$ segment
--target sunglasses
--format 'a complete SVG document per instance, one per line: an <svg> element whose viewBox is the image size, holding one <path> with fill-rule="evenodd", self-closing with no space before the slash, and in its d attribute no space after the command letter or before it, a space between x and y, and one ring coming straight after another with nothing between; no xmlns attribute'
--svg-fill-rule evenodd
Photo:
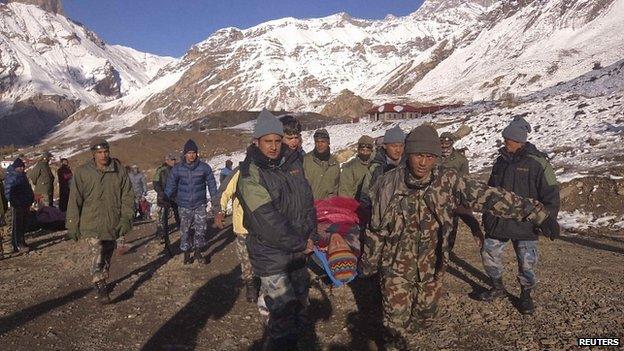
<svg viewBox="0 0 624 351"><path fill-rule="evenodd" d="M372 150L373 148L373 146L369 144L365 144L361 145L358 145L358 149L368 149Z"/></svg>

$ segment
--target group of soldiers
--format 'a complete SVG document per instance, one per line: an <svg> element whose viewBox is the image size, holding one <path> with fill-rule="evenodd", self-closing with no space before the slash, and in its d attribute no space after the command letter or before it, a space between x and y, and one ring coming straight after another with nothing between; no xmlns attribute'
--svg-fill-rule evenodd
<svg viewBox="0 0 624 351"><path fill-rule="evenodd" d="M359 267L361 278L374 277L382 296L385 349L409 349L407 336L431 324L435 316L445 274L460 218L468 225L480 249L486 274L490 277L492 288L480 294L479 299L490 301L507 295L502 280L502 251L510 239L518 260L518 279L521 285L520 312L530 314L535 310L530 291L536 286L537 240L539 233L553 239L558 236L559 187L547 157L526 139L532 128L523 118L514 119L502 132L504 142L487 185L468 176L468 159L454 146L455 134L440 134L430 125L420 125L407 134L398 126L387 130L378 148L375 139L365 135L358 139L356 156L341 166L331 151L330 135L324 128L314 132L314 149L307 153L302 150L302 127L295 117L288 115L278 118L264 109L258 116L245 159L235 169L231 163L221 173L219 190L210 166L199 159L197 143L187 140L178 163L176 155L167 155L152 180L159 208L158 231L168 245L169 219L171 211L180 227L180 246L184 264L211 262L204 253L208 222L207 195L209 191L215 227L225 228L225 210L231 201L236 250L240 259L247 300L256 304L266 315L267 349L282 350L296 349L300 331L305 325L310 279L306 263L318 237L314 201L336 196L355 198L370 215L362 236L363 251ZM131 231L136 208L135 197L128 172L117 159L110 157L110 145L103 138L91 142L92 159L75 170L69 193L66 224L69 237L86 239L92 252L91 270L97 298L104 303L110 302L106 279L117 241ZM483 213L484 236L472 211ZM11 203L18 206L16 194L10 194Z"/></svg>
<svg viewBox="0 0 624 351"><path fill-rule="evenodd" d="M358 140L356 157L341 166L330 148L331 138L326 129L318 129L313 135L315 148L306 154L301 148L301 126L292 116L285 116L279 120L265 110L259 116L245 160L223 180L220 195L220 209L225 209L229 200L233 200L233 225L249 302L257 301L258 289L253 277L260 279L258 306L267 311L268 349L296 349L298 334L304 323L308 303L309 277L305 264L307 255L316 244L314 201L334 196L352 197L358 200L363 208L370 211L370 218L362 237L363 253L359 263L362 277L374 277L382 296L385 349L408 349L409 334L432 324L442 292L443 280L460 218L467 224L480 249L486 273L490 278L492 288L479 294L478 299L490 301L506 295L502 280L502 250L510 239L516 251L521 289L519 311L525 315L535 312L531 292L536 284L537 235L542 234L552 239L558 236L559 187L546 156L526 140L531 127L522 117L514 120L501 132L504 142L487 185L468 176L468 159L453 147L456 137L447 131L441 135L430 125L417 126L407 136L398 125L386 131L380 147L376 148L374 139L364 135ZM224 212L216 212L215 225L223 227ZM473 211L483 213L484 235Z"/></svg>
<svg viewBox="0 0 624 351"><path fill-rule="evenodd" d="M52 154L46 150L31 169L27 173L25 162L19 157L7 168L6 172L2 171L0 175L0 258L4 258L4 251L1 239L6 235L11 235L13 252L28 252L30 249L25 240L25 234L31 225L29 212L31 208L41 209L45 207L53 206L55 177L50 165ZM69 185L73 175L67 159L61 158L56 178L59 188L59 200L58 204L60 212L66 212L69 196Z"/></svg>

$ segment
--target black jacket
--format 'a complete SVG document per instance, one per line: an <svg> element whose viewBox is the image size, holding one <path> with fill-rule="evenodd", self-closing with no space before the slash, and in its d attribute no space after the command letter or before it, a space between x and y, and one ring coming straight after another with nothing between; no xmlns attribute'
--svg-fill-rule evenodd
<svg viewBox="0 0 624 351"><path fill-rule="evenodd" d="M540 152L532 143L527 143L523 148L514 154L509 154L504 147L499 150L500 154L495 163L488 184L489 186L500 187L512 191L520 196L534 199L543 203L551 216L557 217L560 205L559 188L554 172L544 153ZM531 223L499 218L495 217L488 213L483 214L483 224L488 238L523 240L537 240L537 232Z"/></svg>
<svg viewBox="0 0 624 351"><path fill-rule="evenodd" d="M282 157L277 160L271 160L264 156L256 146L252 145L247 149L247 157L240 165L240 178L237 185L237 195L243 207L244 212L243 223L249 232L247 243L251 263L255 273L260 276L268 276L303 267L305 263L304 251L308 240L316 228L316 216L312 191L304 176L301 155L297 152L292 152L285 145L282 149Z"/></svg>

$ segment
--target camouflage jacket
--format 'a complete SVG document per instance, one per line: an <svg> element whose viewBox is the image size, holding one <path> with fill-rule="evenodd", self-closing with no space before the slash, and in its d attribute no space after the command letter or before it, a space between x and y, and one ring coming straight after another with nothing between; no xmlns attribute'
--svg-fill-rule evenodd
<svg viewBox="0 0 624 351"><path fill-rule="evenodd" d="M540 224L549 216L542 204L534 200L522 198L511 192L498 188L489 187L481 182L459 176L455 170L435 167L431 177L426 183L418 184L404 166L400 166L381 177L375 187L372 201L372 217L364 239L364 247L361 265L362 273L366 275L375 274L380 267L382 277L398 276L423 282L437 278L438 273L443 272L448 260L448 238L453 226L453 213L459 205L481 212L488 212L496 216L532 222L536 225Z"/></svg>

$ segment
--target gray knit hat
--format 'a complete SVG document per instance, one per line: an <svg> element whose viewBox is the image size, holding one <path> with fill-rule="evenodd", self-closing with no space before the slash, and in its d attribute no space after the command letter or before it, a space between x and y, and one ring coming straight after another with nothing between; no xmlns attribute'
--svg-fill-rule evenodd
<svg viewBox="0 0 624 351"><path fill-rule="evenodd" d="M277 134L283 137L283 126L281 122L272 114L265 108L260 113L257 118L257 119L253 134L253 138L258 139L265 135L272 134Z"/></svg>
<svg viewBox="0 0 624 351"><path fill-rule="evenodd" d="M520 116L516 116L510 123L502 132L503 138L512 140L518 142L523 143L527 142L527 134L532 130L530 125L524 118Z"/></svg>
<svg viewBox="0 0 624 351"><path fill-rule="evenodd" d="M426 125L420 125L411 131L406 138L405 150L406 154L412 154L419 153L437 155L435 156L441 157L442 153L439 136L436 130L430 126Z"/></svg>
<svg viewBox="0 0 624 351"><path fill-rule="evenodd" d="M325 139L330 140L330 137L328 131L325 129L317 129L313 135L313 139Z"/></svg>
<svg viewBox="0 0 624 351"><path fill-rule="evenodd" d="M401 143L405 143L405 140L406 136L402 129L401 129L399 125L396 125L396 126L386 131L383 139L383 143L386 144Z"/></svg>

